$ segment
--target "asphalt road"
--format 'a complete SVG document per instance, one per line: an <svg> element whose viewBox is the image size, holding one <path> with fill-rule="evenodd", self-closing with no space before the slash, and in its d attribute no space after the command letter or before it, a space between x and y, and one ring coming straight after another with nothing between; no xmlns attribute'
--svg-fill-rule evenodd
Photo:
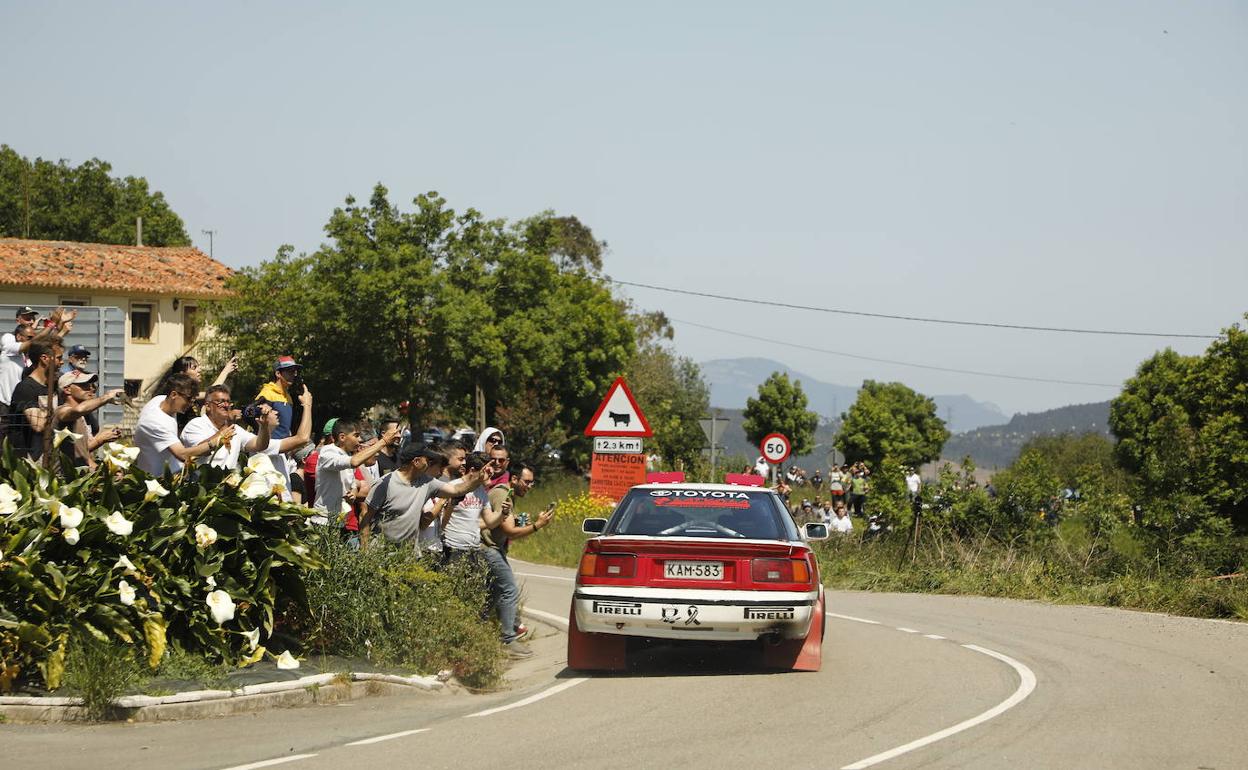
<svg viewBox="0 0 1248 770"><path fill-rule="evenodd" d="M760 672L750 654L660 649L643 656L624 674L581 677L564 668L564 636L553 628L542 629L533 643L538 655L513 670L514 689L506 693L374 698L343 704L182 723L81 726L0 726L0 767L207 768L283 766L298 770L349 766L546 768L579 765L618 767L796 765L828 767L1041 768L1244 768L1248 759L1248 625L1096 608L1055 606L981 598L830 592L823 669L817 673ZM516 564L524 579L526 607L559 619L566 616L571 587L568 570Z"/></svg>

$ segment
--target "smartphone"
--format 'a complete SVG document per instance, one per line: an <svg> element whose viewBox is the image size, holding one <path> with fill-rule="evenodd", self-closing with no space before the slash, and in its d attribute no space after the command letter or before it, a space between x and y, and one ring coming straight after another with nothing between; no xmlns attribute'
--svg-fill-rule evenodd
<svg viewBox="0 0 1248 770"><path fill-rule="evenodd" d="M550 513L554 512L557 506L557 501L553 501L549 503L546 509L546 512Z"/></svg>

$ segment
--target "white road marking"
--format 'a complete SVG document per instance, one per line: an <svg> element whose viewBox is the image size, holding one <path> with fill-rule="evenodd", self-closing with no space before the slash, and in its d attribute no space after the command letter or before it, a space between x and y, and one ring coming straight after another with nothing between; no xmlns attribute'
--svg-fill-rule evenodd
<svg viewBox="0 0 1248 770"><path fill-rule="evenodd" d="M896 630L907 633L915 634L920 632L918 630L904 627L896 627Z"/></svg>
<svg viewBox="0 0 1248 770"><path fill-rule="evenodd" d="M568 628L568 623L567 619L554 614L526 607L525 607L520 614L529 614L543 619L557 626L566 632Z"/></svg>
<svg viewBox="0 0 1248 770"><path fill-rule="evenodd" d="M419 729L413 729L351 742L345 744L345 746L356 746L372 744L420 733L427 732L432 728L423 728Z"/></svg>
<svg viewBox="0 0 1248 770"><path fill-rule="evenodd" d="M261 761L253 763L226 768L225 770L254 770L304 759L316 757L318 754L298 754L279 758Z"/></svg>
<svg viewBox="0 0 1248 770"><path fill-rule="evenodd" d="M521 572L513 572L514 575L529 577L567 582L574 582L574 578L546 575L537 573Z"/></svg>
<svg viewBox="0 0 1248 770"><path fill-rule="evenodd" d="M1010 657L995 651L972 644L963 644L964 648L980 653L1001 661L1012 667L1020 678L1020 684L1013 694L994 707L976 716L942 730L843 767L842 770L861 770L934 743L988 721L1019 704L1033 692L1037 683L1034 673L1025 665Z"/></svg>
<svg viewBox="0 0 1248 770"><path fill-rule="evenodd" d="M872 620L830 612L824 613L829 617L837 618L865 624L880 625L879 621Z"/></svg>
<svg viewBox="0 0 1248 770"><path fill-rule="evenodd" d="M933 634L924 634L923 637L936 640L944 640L947 638L941 635Z"/></svg>
<svg viewBox="0 0 1248 770"><path fill-rule="evenodd" d="M526 706L589 680L585 678L574 678L549 688L529 697L513 703L467 715L465 718L482 717L509 710Z"/></svg>

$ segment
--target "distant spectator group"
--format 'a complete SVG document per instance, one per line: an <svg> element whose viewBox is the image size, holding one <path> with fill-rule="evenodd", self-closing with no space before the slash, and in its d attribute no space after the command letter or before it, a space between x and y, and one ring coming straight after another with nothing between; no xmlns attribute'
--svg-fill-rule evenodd
<svg viewBox="0 0 1248 770"><path fill-rule="evenodd" d="M501 640L512 658L532 655L523 641L529 631L518 619L519 588L507 558L510 541L532 535L551 522L550 510L530 518L515 510L537 481L532 466L511 458L502 431L488 427L479 438L467 429L445 441L428 443L420 432L401 430L399 420L386 416L368 423L348 418L329 418L313 444L313 394L302 378L302 367L289 355L276 358L270 379L249 402L237 402L227 381L238 365L232 357L214 382L204 389L199 361L183 355L156 380L138 414L133 433L137 467L154 476L170 474L175 483L206 465L237 472L257 466L285 483L276 484L284 501L309 506L309 523L357 548L367 547L372 537L412 546L434 567L467 561L487 574L491 607L499 619ZM65 351L62 340L72 330L75 312L61 309L42 320L34 309L22 306L16 314L15 330L0 339L0 436L17 456L39 461L54 446L58 462L95 469L97 449L124 436L117 426L101 430L95 413L105 405L126 399L122 389L99 394L99 375L89 371L91 351L77 344Z"/></svg>

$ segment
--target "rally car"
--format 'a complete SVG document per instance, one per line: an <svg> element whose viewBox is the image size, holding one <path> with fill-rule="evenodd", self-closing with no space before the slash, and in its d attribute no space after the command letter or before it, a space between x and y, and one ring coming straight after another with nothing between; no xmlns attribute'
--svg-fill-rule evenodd
<svg viewBox="0 0 1248 770"><path fill-rule="evenodd" d="M568 666L578 670L624 669L629 638L759 643L766 666L804 670L819 670L824 626L824 597L817 564L807 540L827 538L826 524L809 524L801 531L776 493L762 486L762 477L734 473L727 484L650 483L633 487L620 501L609 519L586 519L583 530L596 536L586 542L578 570L569 618Z"/></svg>

